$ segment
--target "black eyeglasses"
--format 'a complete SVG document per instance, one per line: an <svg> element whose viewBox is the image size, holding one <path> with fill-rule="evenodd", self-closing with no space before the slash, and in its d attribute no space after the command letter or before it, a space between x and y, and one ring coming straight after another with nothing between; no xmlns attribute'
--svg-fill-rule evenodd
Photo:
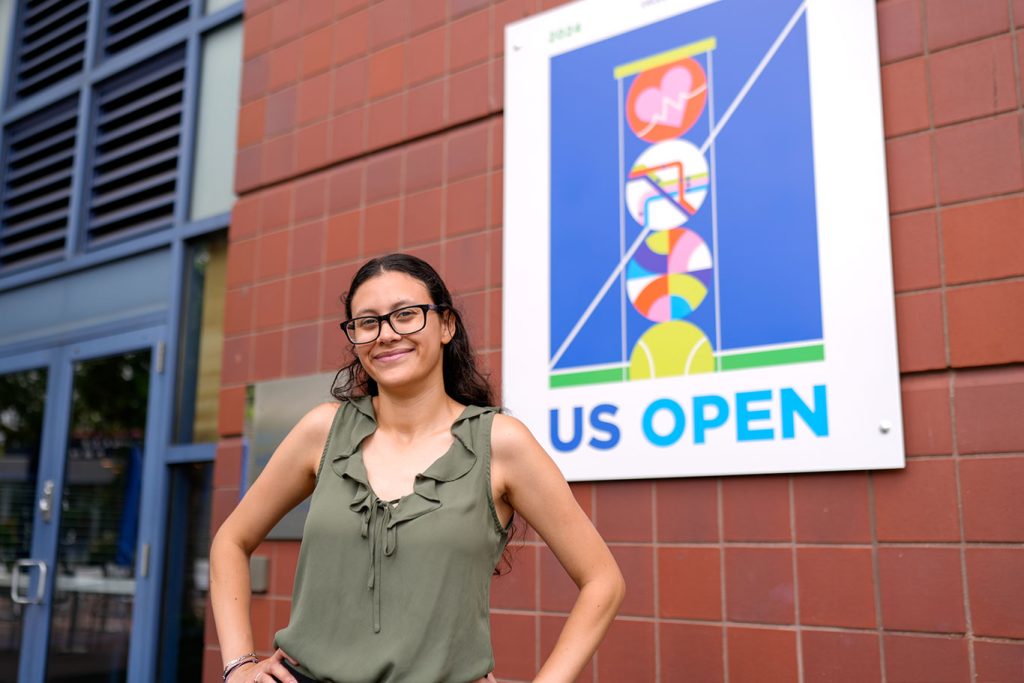
<svg viewBox="0 0 1024 683"><path fill-rule="evenodd" d="M444 305L426 304L420 304L400 308L380 316L362 316L341 322L340 326L352 344L366 344L374 341L379 337L382 323L386 321L396 334L403 335L413 334L425 328L428 311L440 311L448 307Z"/></svg>

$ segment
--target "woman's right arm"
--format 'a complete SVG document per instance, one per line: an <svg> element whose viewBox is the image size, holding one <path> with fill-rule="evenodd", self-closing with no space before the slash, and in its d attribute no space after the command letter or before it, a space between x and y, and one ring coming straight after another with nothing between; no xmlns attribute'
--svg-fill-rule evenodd
<svg viewBox="0 0 1024 683"><path fill-rule="evenodd" d="M252 552L284 515L312 493L321 456L338 404L324 403L309 411L289 433L274 452L266 466L234 510L217 531L210 548L210 597L224 664L254 650L250 611L250 587L249 560ZM263 669L261 665L245 665L235 671ZM274 673L278 665L274 662L267 664L269 673ZM230 681L249 679L231 674Z"/></svg>

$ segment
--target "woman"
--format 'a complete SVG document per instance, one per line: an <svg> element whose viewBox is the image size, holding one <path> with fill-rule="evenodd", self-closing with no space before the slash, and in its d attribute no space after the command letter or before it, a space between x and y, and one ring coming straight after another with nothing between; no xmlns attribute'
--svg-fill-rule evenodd
<svg viewBox="0 0 1024 683"><path fill-rule="evenodd" d="M490 389L475 368L467 334L443 281L425 261L396 253L368 261L356 274L344 301L348 319L341 324L355 355L341 387L334 392L341 402L321 405L308 412L281 443L261 474L215 536L211 549L211 599L228 683L325 680L343 683L464 683L493 680L488 615L489 579L504 549L515 513L523 517L544 539L581 591L555 646L535 681L574 681L598 646L624 596L624 582L612 555L574 499L561 473L523 424L491 407ZM249 556L286 512L313 494L301 544L289 626L276 634L274 656L256 662L249 613Z"/></svg>

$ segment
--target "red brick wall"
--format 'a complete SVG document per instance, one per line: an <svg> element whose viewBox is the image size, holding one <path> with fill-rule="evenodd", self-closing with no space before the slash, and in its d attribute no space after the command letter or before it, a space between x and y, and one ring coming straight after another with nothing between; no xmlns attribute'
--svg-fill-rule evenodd
<svg viewBox="0 0 1024 683"><path fill-rule="evenodd" d="M573 489L619 560L630 587L621 615L582 681L616 681L1024 681L1024 94L1024 0L880 0L878 10L898 332L908 464L903 471L577 484ZM535 0L248 0L237 178L239 197L231 226L221 419L213 523L216 527L237 500L244 387L249 382L335 369L341 360L338 295L364 259L400 248L439 265L461 302L474 341L496 385L500 384L503 24L558 3ZM492 624L498 676L504 680L529 680L552 645L576 592L550 553L528 534L510 574L494 583ZM268 651L273 631L287 620L297 542L276 542L259 549L271 559L271 591L253 599L257 649ZM205 672L212 682L221 662L210 622Z"/></svg>

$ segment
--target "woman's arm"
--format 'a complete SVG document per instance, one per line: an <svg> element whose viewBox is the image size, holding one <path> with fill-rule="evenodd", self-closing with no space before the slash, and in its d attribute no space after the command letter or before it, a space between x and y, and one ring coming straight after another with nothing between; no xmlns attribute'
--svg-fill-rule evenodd
<svg viewBox="0 0 1024 683"><path fill-rule="evenodd" d="M555 464L525 426L516 419L503 415L495 415L492 431L492 455L497 487L514 510L523 516L545 541L581 591L554 648L535 679L536 683L570 682L575 680L595 652L616 614L625 594L624 580L613 556L573 496L567 483Z"/></svg>
<svg viewBox="0 0 1024 683"><path fill-rule="evenodd" d="M323 404L309 411L289 433L274 452L265 468L214 536L210 551L210 597L224 664L254 650L250 612L251 598L249 564L251 554L270 530L284 515L312 493L315 485L317 466L337 408L337 404ZM232 673L230 680L247 680ZM246 665L236 670L252 669L254 665Z"/></svg>

